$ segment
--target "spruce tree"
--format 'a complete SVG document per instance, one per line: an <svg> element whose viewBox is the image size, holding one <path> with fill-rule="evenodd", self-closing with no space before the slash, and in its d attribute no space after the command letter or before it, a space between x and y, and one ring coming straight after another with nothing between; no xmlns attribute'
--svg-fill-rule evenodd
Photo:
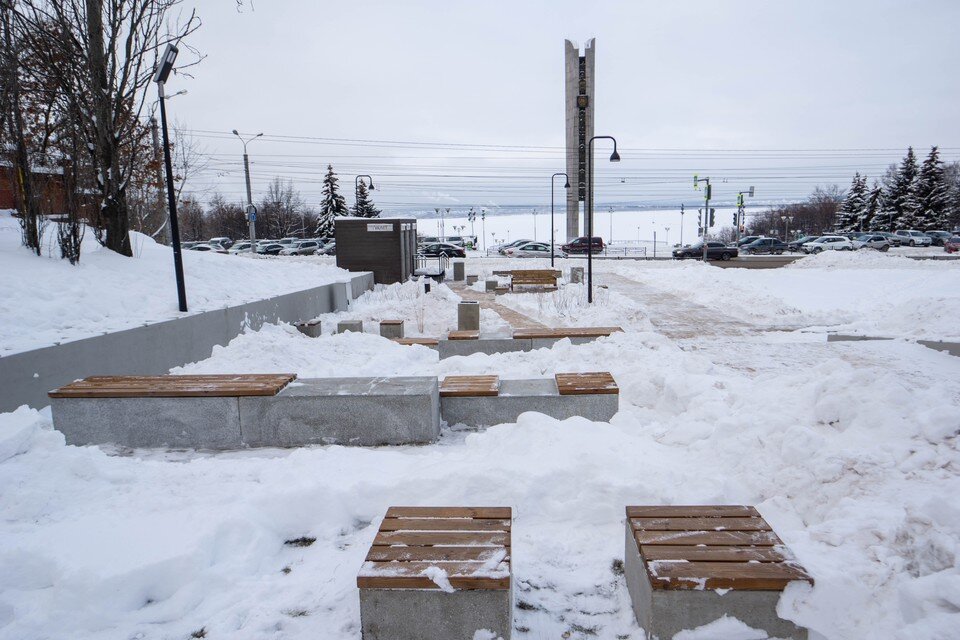
<svg viewBox="0 0 960 640"><path fill-rule="evenodd" d="M850 189L840 206L837 213L837 219L835 225L836 232L848 232L862 229L861 222L866 201L866 179L857 172L852 181Z"/></svg>
<svg viewBox="0 0 960 640"><path fill-rule="evenodd" d="M916 192L918 203L917 227L922 230L943 229L948 223L948 210L949 188L945 178L943 163L939 159L938 147L933 146L928 156L921 167L917 181Z"/></svg>
<svg viewBox="0 0 960 640"><path fill-rule="evenodd" d="M866 197L862 218L860 222L860 228L873 231L884 229L885 222L882 215L882 189L875 180L873 187Z"/></svg>
<svg viewBox="0 0 960 640"><path fill-rule="evenodd" d="M332 165L328 165L328 171L323 181L322 198L315 235L324 238L334 237L335 226L334 219L338 216L348 215L348 209L343 196L339 193L338 180L333 170Z"/></svg>
<svg viewBox="0 0 960 640"><path fill-rule="evenodd" d="M356 217L376 218L380 216L381 212L373 203L369 195L369 191L363 180L360 180L357 187L356 200L353 211Z"/></svg>
<svg viewBox="0 0 960 640"><path fill-rule="evenodd" d="M919 170L913 149L909 146L907 154L898 168L888 173L885 179L884 204L884 212L890 221L891 230L900 229L911 229L916 225L919 205L916 195L916 182Z"/></svg>

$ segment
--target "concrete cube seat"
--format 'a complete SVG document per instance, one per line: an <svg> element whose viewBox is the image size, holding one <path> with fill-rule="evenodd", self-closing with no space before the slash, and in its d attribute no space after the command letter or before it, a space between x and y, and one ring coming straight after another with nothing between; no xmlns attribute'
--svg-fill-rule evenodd
<svg viewBox="0 0 960 640"><path fill-rule="evenodd" d="M446 376L440 386L441 417L449 424L464 424L468 426L488 426L516 421L520 414L529 411L540 412L560 420L578 415L594 421L607 422L618 412L619 389L609 372L593 373L556 374L554 378L519 380L502 380L497 376Z"/></svg>
<svg viewBox="0 0 960 640"><path fill-rule="evenodd" d="M297 323L295 326L300 333L312 338L320 337L322 334L322 326L321 321L316 319L310 321Z"/></svg>
<svg viewBox="0 0 960 640"><path fill-rule="evenodd" d="M725 615L735 617L751 627L764 630L773 638L807 639L807 630L777 616L776 608L783 590L792 581L814 582L753 506L728 506L635 506L626 508L625 576L637 621L649 638L669 639L682 630L704 626Z"/></svg>
<svg viewBox="0 0 960 640"><path fill-rule="evenodd" d="M400 339L404 338L404 321L401 319L385 319L380 321L379 330L382 337L393 339Z"/></svg>
<svg viewBox="0 0 960 640"><path fill-rule="evenodd" d="M507 507L391 507L387 512L357 578L360 600L362 636L363 640L470 640L481 629L492 631L494 636L510 640L512 627L511 509Z"/></svg>

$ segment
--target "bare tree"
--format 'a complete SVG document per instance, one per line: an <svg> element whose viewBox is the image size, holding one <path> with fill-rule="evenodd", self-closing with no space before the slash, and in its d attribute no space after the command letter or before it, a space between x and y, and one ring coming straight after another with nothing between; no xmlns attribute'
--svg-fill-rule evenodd
<svg viewBox="0 0 960 640"><path fill-rule="evenodd" d="M287 237L293 234L299 234L303 231L305 207L304 203L299 193L293 186L292 181L282 181L279 177L275 177L268 187L266 193L261 202L259 212L268 225L268 233L276 237Z"/></svg>

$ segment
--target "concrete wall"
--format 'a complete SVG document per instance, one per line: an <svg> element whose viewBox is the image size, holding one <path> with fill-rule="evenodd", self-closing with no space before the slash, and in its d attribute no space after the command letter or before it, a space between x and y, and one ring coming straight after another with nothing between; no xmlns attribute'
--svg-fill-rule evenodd
<svg viewBox="0 0 960 640"><path fill-rule="evenodd" d="M223 309L204 312L134 328L6 356L0 359L0 412L11 411L24 404L39 408L49 405L48 391L74 380L92 375L158 375L167 373L169 369L209 357L215 345L225 345L248 327L255 330L266 324L281 322L292 323L311 319L323 313L346 310L349 302L373 287L373 274L366 272L354 275L348 280Z"/></svg>

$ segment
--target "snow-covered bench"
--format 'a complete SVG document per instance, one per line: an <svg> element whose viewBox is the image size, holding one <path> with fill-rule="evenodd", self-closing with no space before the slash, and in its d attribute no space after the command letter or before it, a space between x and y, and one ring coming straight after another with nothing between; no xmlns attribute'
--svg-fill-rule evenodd
<svg viewBox="0 0 960 640"><path fill-rule="evenodd" d="M619 390L612 376L607 372L587 373L557 374L552 378L518 380L502 380L496 375L464 376L446 376L440 386L441 417L449 424L464 424L470 426L487 426L516 421L517 417L524 412L537 411L561 420L574 416L581 416L594 421L608 422L618 410Z"/></svg>
<svg viewBox="0 0 960 640"><path fill-rule="evenodd" d="M431 640L472 639L478 630L489 630L496 636L509 640L512 628L511 513L510 507L391 507L387 512L357 578L360 600L362 635L364 640L412 639Z"/></svg>
<svg viewBox="0 0 960 640"><path fill-rule="evenodd" d="M626 508L625 577L638 623L651 638L671 638L680 631L709 624L725 615L737 618L751 627L764 630L773 638L807 639L807 630L777 616L777 604L784 588L792 581L814 582L768 524L752 506L632 506Z"/></svg>
<svg viewBox="0 0 960 640"><path fill-rule="evenodd" d="M562 275L560 270L552 269L526 269L522 270L513 270L493 271L494 275L510 276L510 284L509 286L511 291L517 286L534 286L542 288L544 290L555 290L557 287L557 281Z"/></svg>

